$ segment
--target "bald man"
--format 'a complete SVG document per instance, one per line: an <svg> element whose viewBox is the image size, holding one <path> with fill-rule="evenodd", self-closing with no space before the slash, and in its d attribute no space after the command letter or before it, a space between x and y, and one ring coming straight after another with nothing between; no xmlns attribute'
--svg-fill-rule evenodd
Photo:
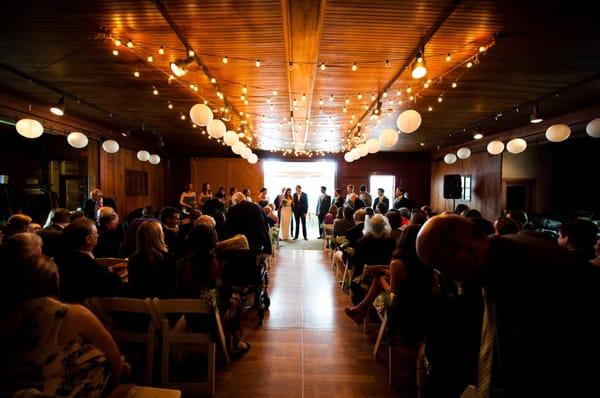
<svg viewBox="0 0 600 398"><path fill-rule="evenodd" d="M488 239L468 219L454 215L439 215L427 221L419 233L417 240L417 253L425 263L456 281L466 281L479 284L486 297L494 327L492 385L503 387L507 396L588 396L596 387L591 385L600 372L598 342L600 338L596 317L600 308L599 301L600 269L571 255L568 251L556 245L534 237L521 235L508 235Z"/></svg>

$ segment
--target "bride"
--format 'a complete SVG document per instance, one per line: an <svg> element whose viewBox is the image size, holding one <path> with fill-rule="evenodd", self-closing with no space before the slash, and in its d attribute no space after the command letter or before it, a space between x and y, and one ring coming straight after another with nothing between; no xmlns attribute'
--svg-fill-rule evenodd
<svg viewBox="0 0 600 398"><path fill-rule="evenodd" d="M290 235L291 228L292 210L293 198L291 192L291 188L287 188L281 201L281 210L280 231L282 240L288 240Z"/></svg>

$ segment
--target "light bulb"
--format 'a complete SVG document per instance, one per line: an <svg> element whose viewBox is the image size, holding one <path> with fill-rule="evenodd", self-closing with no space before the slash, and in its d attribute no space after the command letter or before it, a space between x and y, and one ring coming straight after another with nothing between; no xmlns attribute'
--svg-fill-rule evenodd
<svg viewBox="0 0 600 398"><path fill-rule="evenodd" d="M457 87L457 83L455 82L453 82L451 86L452 88L456 88Z"/></svg>
<svg viewBox="0 0 600 398"><path fill-rule="evenodd" d="M333 94L331 94L329 98L329 102L333 102L334 98Z"/></svg>
<svg viewBox="0 0 600 398"><path fill-rule="evenodd" d="M180 115L181 120L185 120L186 118L187 117L183 114Z"/></svg>
<svg viewBox="0 0 600 398"><path fill-rule="evenodd" d="M344 114L345 113L347 112L347 108L345 106L343 109Z"/></svg>
<svg viewBox="0 0 600 398"><path fill-rule="evenodd" d="M148 56L147 58L147 62L151 63L153 62L153 58L152 56Z"/></svg>
<svg viewBox="0 0 600 398"><path fill-rule="evenodd" d="M121 40L119 39L115 39L114 42L115 46L120 46L121 44Z"/></svg>
<svg viewBox="0 0 600 398"><path fill-rule="evenodd" d="M140 77L140 75L139 71L138 72L137 70L133 73L134 77L138 78L136 77Z"/></svg>
<svg viewBox="0 0 600 398"><path fill-rule="evenodd" d="M279 93L275 90L273 90L272 93L273 96L277 96L278 94Z"/></svg>
<svg viewBox="0 0 600 398"><path fill-rule="evenodd" d="M440 103L444 100L443 99L442 97L438 97L437 101Z"/></svg>
<svg viewBox="0 0 600 398"><path fill-rule="evenodd" d="M470 60L466 65L467 68L471 68L473 65L473 64Z"/></svg>
<svg viewBox="0 0 600 398"><path fill-rule="evenodd" d="M245 84L242 88L242 91L244 94L247 93L248 89L247 91L247 87Z"/></svg>
<svg viewBox="0 0 600 398"><path fill-rule="evenodd" d="M473 135L473 137L475 140L479 140L483 138L483 134L479 133L477 133Z"/></svg>
<svg viewBox="0 0 600 398"><path fill-rule="evenodd" d="M168 105L168 109L173 109L173 106L169 101Z"/></svg>
<svg viewBox="0 0 600 398"><path fill-rule="evenodd" d="M319 99L319 105L321 105L322 107L323 103L323 99L321 99L323 98Z"/></svg>
<svg viewBox="0 0 600 398"><path fill-rule="evenodd" d="M358 101L359 100L362 100L363 97L361 93L360 92L357 96Z"/></svg>
<svg viewBox="0 0 600 398"><path fill-rule="evenodd" d="M416 59L413 63L411 72L411 76L415 79L419 79L423 77L427 74L426 64L424 59L422 55L420 54L419 54Z"/></svg>
<svg viewBox="0 0 600 398"><path fill-rule="evenodd" d="M159 91L155 88L154 88L152 93L154 94L152 95L158 95L159 93Z"/></svg>
<svg viewBox="0 0 600 398"><path fill-rule="evenodd" d="M345 99L345 103L348 104L350 103L350 100L347 96Z"/></svg>
<svg viewBox="0 0 600 398"><path fill-rule="evenodd" d="M425 82L424 84L424 88L429 88L429 83Z"/></svg>
<svg viewBox="0 0 600 398"><path fill-rule="evenodd" d="M261 65L261 63L259 59L258 58L255 62L255 65L258 69Z"/></svg>
<svg viewBox="0 0 600 398"><path fill-rule="evenodd" d="M452 61L451 60L451 54L449 53L448 52L445 58L445 61L448 62Z"/></svg>
<svg viewBox="0 0 600 398"><path fill-rule="evenodd" d="M481 53L485 51L485 47L484 46L480 46L479 48L479 52Z"/></svg>
<svg viewBox="0 0 600 398"><path fill-rule="evenodd" d="M302 97L302 101L306 101L306 96L303 92Z"/></svg>
<svg viewBox="0 0 600 398"><path fill-rule="evenodd" d="M387 96L387 92L384 92L382 95L383 98L386 98Z"/></svg>
<svg viewBox="0 0 600 398"><path fill-rule="evenodd" d="M324 71L326 68L325 63L321 63L320 67L321 71Z"/></svg>
<svg viewBox="0 0 600 398"><path fill-rule="evenodd" d="M431 112L433 109L432 105L431 107L430 105L428 108L428 112L429 110Z"/></svg>
<svg viewBox="0 0 600 398"><path fill-rule="evenodd" d="M385 67L388 68L391 66L389 60L385 60Z"/></svg>
<svg viewBox="0 0 600 398"><path fill-rule="evenodd" d="M132 41L133 40L129 40L127 43L127 47L130 48L134 48L134 45Z"/></svg>
<svg viewBox="0 0 600 398"><path fill-rule="evenodd" d="M216 84L216 78L212 77L210 80L210 81L212 84Z"/></svg>
<svg viewBox="0 0 600 398"><path fill-rule="evenodd" d="M229 63L228 62L228 58L229 57L225 56L222 58L222 62L225 64Z"/></svg>
<svg viewBox="0 0 600 398"><path fill-rule="evenodd" d="M357 71L358 69L357 63L355 61L352 67L352 71Z"/></svg>
<svg viewBox="0 0 600 398"><path fill-rule="evenodd" d="M188 57L193 57L195 56L195 52L193 50L189 50L188 53Z"/></svg>
<svg viewBox="0 0 600 398"><path fill-rule="evenodd" d="M164 55L165 53L164 47L162 46L160 46L158 52L160 55Z"/></svg>
<svg viewBox="0 0 600 398"><path fill-rule="evenodd" d="M113 49L112 52L112 53L114 56L118 56L119 55L119 51L117 49Z"/></svg>

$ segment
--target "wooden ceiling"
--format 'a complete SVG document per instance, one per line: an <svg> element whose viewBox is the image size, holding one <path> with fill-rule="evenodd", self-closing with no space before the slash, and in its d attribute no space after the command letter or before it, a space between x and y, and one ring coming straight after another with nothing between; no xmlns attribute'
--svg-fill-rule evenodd
<svg viewBox="0 0 600 398"><path fill-rule="evenodd" d="M393 128L399 111L412 108L422 113L423 123L414 134L402 134L393 151L430 151L439 146L469 141L477 128L489 133L527 124L531 105L539 103L547 114L559 114L598 101L600 60L600 26L587 6L559 1L438 1L286 0L162 1L109 0L90 2L72 1L36 1L6 6L0 33L0 88L7 97L17 97L34 104L32 112L49 116L47 108L65 92L67 113L103 126L97 134L122 138L124 130L152 141L162 135L170 148L193 154L227 150L191 124L188 111L193 104L206 100L234 131L244 126L244 140L259 149L337 151L354 140L377 136L385 128ZM186 57L186 49L195 51L196 61L185 76L169 81L169 62ZM421 80L411 78L409 65L423 45L428 74ZM377 123L369 117L381 99L383 116ZM0 105L0 114L13 119L20 110ZM475 61L473 68L465 68L467 60ZM121 39L123 45L116 47L113 38ZM132 39L134 48L124 45Z"/></svg>

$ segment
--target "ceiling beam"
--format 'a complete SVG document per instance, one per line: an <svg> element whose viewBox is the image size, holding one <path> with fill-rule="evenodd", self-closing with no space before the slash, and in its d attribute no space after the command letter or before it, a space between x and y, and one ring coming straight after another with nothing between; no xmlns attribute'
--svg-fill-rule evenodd
<svg viewBox="0 0 600 398"><path fill-rule="evenodd" d="M318 60L326 6L327 0L281 0L281 4L283 24L287 71L290 110L293 110L293 120L291 124L292 138L295 145L306 143L310 126L311 105L318 64ZM294 109L294 100L296 100L296 109ZM301 122L303 128L297 128ZM305 100L301 99L305 95Z"/></svg>

